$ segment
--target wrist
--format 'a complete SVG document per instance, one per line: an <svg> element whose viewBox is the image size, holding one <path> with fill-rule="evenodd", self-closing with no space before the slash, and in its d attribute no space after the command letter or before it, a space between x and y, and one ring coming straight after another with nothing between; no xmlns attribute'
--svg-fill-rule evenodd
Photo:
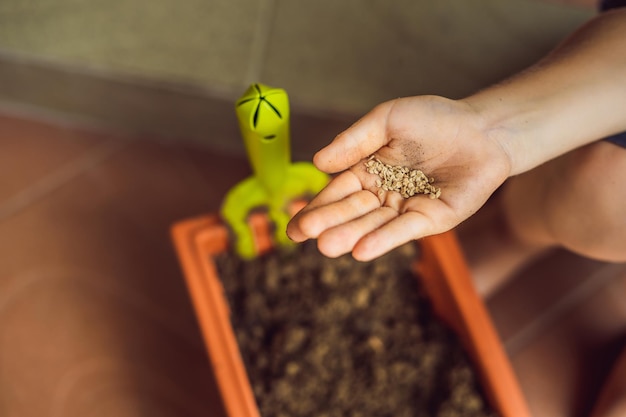
<svg viewBox="0 0 626 417"><path fill-rule="evenodd" d="M479 93L462 100L473 110L477 117L478 123L483 136L501 150L509 168L507 177L517 175L530 169L535 165L534 158L535 153L530 145L530 141L525 138L533 136L538 116L529 105L528 109L523 103L506 102L503 98L495 95Z"/></svg>

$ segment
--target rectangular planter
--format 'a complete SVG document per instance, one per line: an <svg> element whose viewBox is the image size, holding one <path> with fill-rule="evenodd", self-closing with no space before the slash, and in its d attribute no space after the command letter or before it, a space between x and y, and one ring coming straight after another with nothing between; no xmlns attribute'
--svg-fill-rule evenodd
<svg viewBox="0 0 626 417"><path fill-rule="evenodd" d="M491 407L503 417L531 417L511 366L484 304L475 291L455 233L451 231L440 235L425 238L419 241L420 255L414 264L414 269L432 304L436 314L441 320L455 331L472 360ZM212 257L226 250L229 245L229 232L216 215L207 215L177 223L172 228L172 236L216 378L226 411L230 417L256 417L260 416L230 321L229 307ZM255 232L257 246L261 252L270 250L269 225L265 216L260 213L250 216L250 224Z"/></svg>

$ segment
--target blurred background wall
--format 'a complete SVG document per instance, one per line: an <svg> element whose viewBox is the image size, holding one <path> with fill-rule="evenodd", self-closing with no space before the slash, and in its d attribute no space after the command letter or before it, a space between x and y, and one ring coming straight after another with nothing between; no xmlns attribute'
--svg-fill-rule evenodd
<svg viewBox="0 0 626 417"><path fill-rule="evenodd" d="M232 102L252 82L258 81L288 89L294 109L294 153L306 157L377 102L400 96L428 93L460 98L534 62L594 12L581 7L528 0L313 0L3 0L0 4L0 102L3 107L118 129L180 140L191 140L223 150L238 152L242 149L232 112Z"/></svg>

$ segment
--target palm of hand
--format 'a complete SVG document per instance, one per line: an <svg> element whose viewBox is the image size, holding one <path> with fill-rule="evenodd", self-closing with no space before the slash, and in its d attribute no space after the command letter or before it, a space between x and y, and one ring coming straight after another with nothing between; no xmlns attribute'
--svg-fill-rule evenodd
<svg viewBox="0 0 626 417"><path fill-rule="evenodd" d="M354 257L361 260L372 259L408 241L451 229L477 211L508 175L508 157L502 148L482 132L477 115L466 104L437 97L414 97L385 103L372 111L315 156L315 164L325 172L342 172L289 224L288 233L296 241L317 237L320 250L328 256L337 256L352 251ZM384 163L421 170L436 180L436 185L443 191L439 199L431 199L423 194L404 199L398 192L381 191L376 185L377 176L366 171L364 160L373 153Z"/></svg>

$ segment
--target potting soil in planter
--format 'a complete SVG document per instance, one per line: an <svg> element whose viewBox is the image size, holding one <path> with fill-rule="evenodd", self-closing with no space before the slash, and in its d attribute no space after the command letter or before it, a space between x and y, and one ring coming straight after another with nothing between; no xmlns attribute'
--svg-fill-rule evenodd
<svg viewBox="0 0 626 417"><path fill-rule="evenodd" d="M215 259L231 309L232 323L262 417L332 417L336 416L391 417L417 416L458 417L493 416L477 384L473 370L455 335L436 319L410 267L415 255L415 245L407 245L372 262L362 263L353 260L349 255L330 260L319 253L314 243L305 243L290 251L276 251L251 261L244 261L230 252Z"/></svg>

